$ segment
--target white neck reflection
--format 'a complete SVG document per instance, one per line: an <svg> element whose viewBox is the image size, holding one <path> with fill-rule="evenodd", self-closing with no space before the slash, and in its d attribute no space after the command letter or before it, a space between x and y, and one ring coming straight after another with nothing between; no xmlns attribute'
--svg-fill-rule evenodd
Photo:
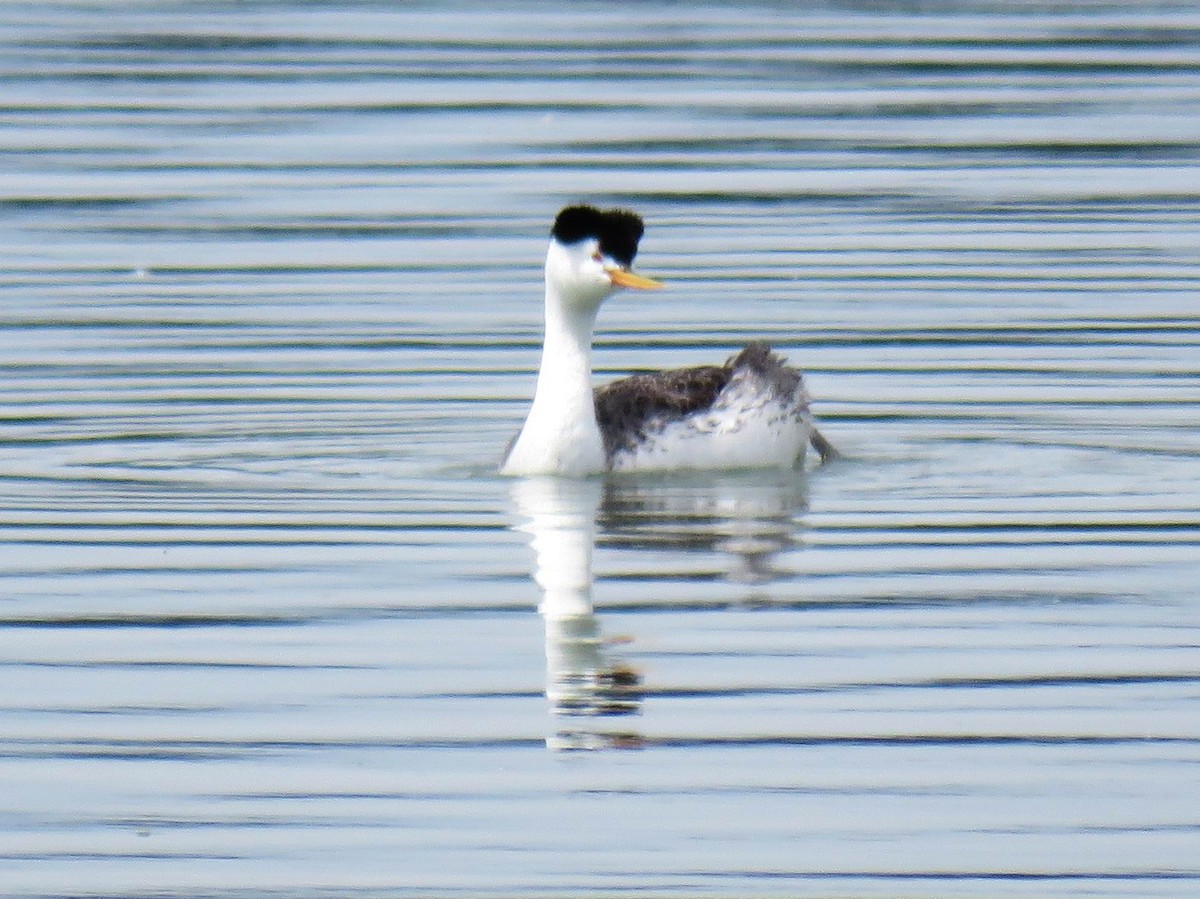
<svg viewBox="0 0 1200 899"><path fill-rule="evenodd" d="M640 711L640 675L627 665L607 659L604 640L592 604L592 558L603 485L599 479L528 478L513 483L514 505L525 522L518 528L530 534L535 556L534 578L542 593L539 608L545 624L546 692L552 714L559 723L555 734L547 739L547 746L557 749L584 749L639 746L641 737L618 724L612 727L608 719L632 716Z"/></svg>

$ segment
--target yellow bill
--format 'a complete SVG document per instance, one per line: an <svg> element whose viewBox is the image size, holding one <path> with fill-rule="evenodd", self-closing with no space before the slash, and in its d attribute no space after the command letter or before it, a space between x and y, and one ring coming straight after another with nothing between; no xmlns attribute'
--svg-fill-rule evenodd
<svg viewBox="0 0 1200 899"><path fill-rule="evenodd" d="M659 281L639 275L623 269L608 269L609 278L614 285L628 288L645 290L662 288L664 284Z"/></svg>

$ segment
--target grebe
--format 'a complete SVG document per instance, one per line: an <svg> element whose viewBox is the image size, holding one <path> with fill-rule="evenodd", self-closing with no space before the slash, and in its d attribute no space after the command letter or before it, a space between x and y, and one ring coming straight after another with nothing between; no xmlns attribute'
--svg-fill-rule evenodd
<svg viewBox="0 0 1200 899"><path fill-rule="evenodd" d="M630 271L644 228L641 217L631 211L578 205L563 208L554 222L545 267L545 328L543 349L533 402L522 429L510 445L500 470L505 474L584 476L609 471L653 471L800 467L810 441L824 461L836 452L814 427L801 372L789 366L762 341L753 341L723 364L629 376L594 391L591 382L591 346L596 314L603 300L619 288L647 290L661 288L661 283Z"/></svg>

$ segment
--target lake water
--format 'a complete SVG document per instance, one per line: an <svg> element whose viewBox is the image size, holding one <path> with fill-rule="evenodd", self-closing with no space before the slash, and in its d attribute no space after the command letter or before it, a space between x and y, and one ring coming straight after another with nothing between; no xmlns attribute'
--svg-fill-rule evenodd
<svg viewBox="0 0 1200 899"><path fill-rule="evenodd" d="M546 897L1193 897L1200 891L1200 18L1194 3L992 2L740 4L333 4L8 2L0 10L0 892L3 897ZM542 257L554 212L574 200L634 206L649 222L638 265L670 289L614 298L601 313L596 376L720 360L762 335L806 371L822 428L847 458L801 474L521 482L497 478L494 465L525 412L539 355Z"/></svg>

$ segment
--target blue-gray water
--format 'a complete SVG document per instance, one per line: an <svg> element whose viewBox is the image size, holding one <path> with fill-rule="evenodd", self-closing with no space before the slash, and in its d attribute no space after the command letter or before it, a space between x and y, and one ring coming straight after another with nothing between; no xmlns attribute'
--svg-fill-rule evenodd
<svg viewBox="0 0 1200 899"><path fill-rule="evenodd" d="M1200 888L1200 14L1192 3L425 4L277 2L4 3L0 22L0 896L155 896L1190 897ZM531 392L540 334L540 268L549 222L562 203L631 204L648 218L639 266L671 283L661 295L616 297L601 313L597 377L722 359L748 337L765 336L806 370L824 430L849 458L805 475L513 484L492 473Z"/></svg>

